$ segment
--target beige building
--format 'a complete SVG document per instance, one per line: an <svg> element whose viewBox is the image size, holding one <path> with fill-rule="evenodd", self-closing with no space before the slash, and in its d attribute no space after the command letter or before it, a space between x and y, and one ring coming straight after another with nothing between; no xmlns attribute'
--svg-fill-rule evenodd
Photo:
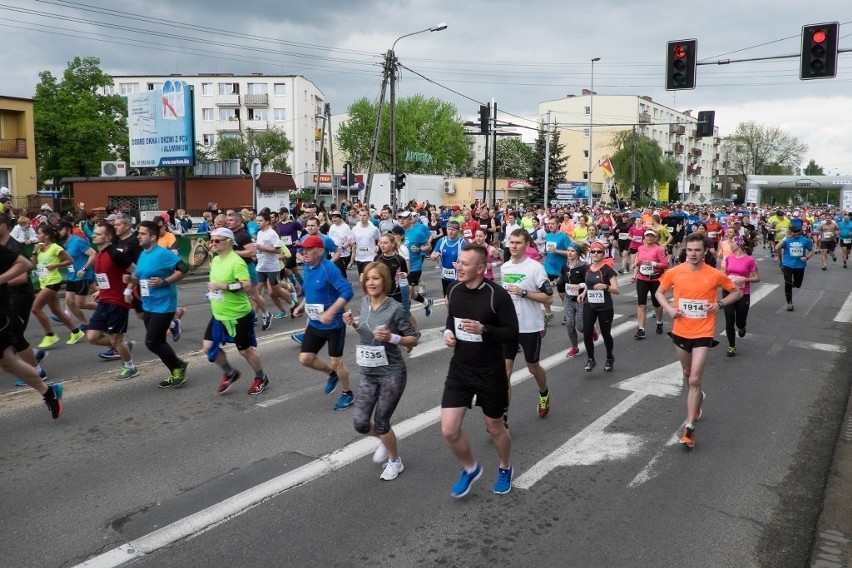
<svg viewBox="0 0 852 568"><path fill-rule="evenodd" d="M685 188L687 201L705 201L718 196L713 194L712 189L720 162L718 129L714 129L714 137L696 138L697 112L687 111L680 112L655 102L648 96L590 94L590 90L584 89L581 96L569 96L563 99L540 102L539 109L540 118L545 121L550 110L551 122L556 122L567 159L567 181L589 181L589 154L590 132L592 137L591 160L592 168L591 183L594 194L599 195L607 179L597 163L615 152L612 140L615 133L636 128L636 132L656 141L666 155L674 156L679 168L681 188ZM677 188L671 188L670 200L677 200ZM656 188L652 188L652 196L659 198Z"/></svg>
<svg viewBox="0 0 852 568"><path fill-rule="evenodd" d="M463 178L447 178L444 183L444 193L440 205L470 205L477 200L491 204L492 189L491 178L487 182L486 186L482 177L473 178L467 177ZM506 201L513 202L523 202L527 200L527 195L530 188L529 183L523 180L496 178L496 202ZM483 187L487 187L487 199L484 196Z"/></svg>
<svg viewBox="0 0 852 568"><path fill-rule="evenodd" d="M35 194L37 190L36 162L34 132L33 99L0 96L0 186L11 188L12 196L19 197Z"/></svg>
<svg viewBox="0 0 852 568"><path fill-rule="evenodd" d="M236 75L229 73L209 73L195 75L113 76L114 85L104 88L104 94L126 95L140 91L159 89L165 80L179 80L194 87L194 117L196 142L211 148L220 138L239 137L241 132L249 129L260 131L274 127L284 132L294 147L289 156L289 165L298 187L311 187L319 160L324 95L314 83L299 75L269 76L259 73Z"/></svg>

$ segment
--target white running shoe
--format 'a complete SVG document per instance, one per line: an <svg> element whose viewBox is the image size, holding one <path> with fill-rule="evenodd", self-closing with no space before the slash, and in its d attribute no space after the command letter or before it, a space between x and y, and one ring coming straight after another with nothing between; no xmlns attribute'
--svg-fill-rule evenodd
<svg viewBox="0 0 852 568"><path fill-rule="evenodd" d="M398 475L404 471L404 466L402 462L401 458L398 457L396 461L388 461L385 465L384 469L381 475L380 474L380 479L385 480L392 480L399 476Z"/></svg>
<svg viewBox="0 0 852 568"><path fill-rule="evenodd" d="M385 462L388 458L388 451L384 444L381 442L373 455L372 460L375 463L381 463Z"/></svg>

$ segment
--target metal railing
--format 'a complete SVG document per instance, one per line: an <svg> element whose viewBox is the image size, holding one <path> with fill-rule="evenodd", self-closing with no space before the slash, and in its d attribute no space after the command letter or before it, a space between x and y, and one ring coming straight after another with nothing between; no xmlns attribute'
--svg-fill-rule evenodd
<svg viewBox="0 0 852 568"><path fill-rule="evenodd" d="M0 157L11 158L27 158L26 143L26 138L16 138L14 139L0 139Z"/></svg>

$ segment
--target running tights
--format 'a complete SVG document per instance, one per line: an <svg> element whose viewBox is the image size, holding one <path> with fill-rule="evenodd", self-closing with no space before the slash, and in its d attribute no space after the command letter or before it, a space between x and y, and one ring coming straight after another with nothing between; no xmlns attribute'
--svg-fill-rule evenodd
<svg viewBox="0 0 852 568"><path fill-rule="evenodd" d="M744 294L737 302L725 306L724 310L726 326L726 333L728 341L730 347L735 347L735 329L745 329L747 324L747 319L750 306L750 294Z"/></svg>
<svg viewBox="0 0 852 568"><path fill-rule="evenodd" d="M601 335L603 338L605 347L607 354L607 359L613 359L614 340L611 334L612 325L614 318L614 308L598 311L591 309L586 302L583 311L584 345L589 359L594 359L594 347L593 332L596 321L599 325Z"/></svg>
<svg viewBox="0 0 852 568"><path fill-rule="evenodd" d="M566 296L563 304L566 318L566 329L571 347L578 347L578 333L584 333L583 314L583 304Z"/></svg>
<svg viewBox="0 0 852 568"><path fill-rule="evenodd" d="M788 304L792 303L792 289L801 287L803 281L804 271L806 269L796 269L785 266L782 266L782 270L785 286L785 296Z"/></svg>
<svg viewBox="0 0 852 568"><path fill-rule="evenodd" d="M172 348L167 342L167 335L175 313L153 313L145 312L143 318L146 328L145 344L149 351L157 355L169 370L173 371L182 364Z"/></svg>

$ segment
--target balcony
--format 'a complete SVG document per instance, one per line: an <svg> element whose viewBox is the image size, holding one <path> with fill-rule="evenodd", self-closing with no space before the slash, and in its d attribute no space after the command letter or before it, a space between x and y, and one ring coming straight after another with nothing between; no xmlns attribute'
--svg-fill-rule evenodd
<svg viewBox="0 0 852 568"><path fill-rule="evenodd" d="M701 149L696 147L691 149L690 154L697 157L702 155L702 151Z"/></svg>
<svg viewBox="0 0 852 568"><path fill-rule="evenodd" d="M683 135L685 132L685 126L681 124L682 125L675 124L671 124L670 127L670 133L677 135Z"/></svg>
<svg viewBox="0 0 852 568"><path fill-rule="evenodd" d="M268 121L264 119L248 119L243 122L243 127L248 130L248 129L255 130L268 130Z"/></svg>
<svg viewBox="0 0 852 568"><path fill-rule="evenodd" d="M684 148L683 144L679 143L674 143L673 146L673 150L675 154L681 154L684 152Z"/></svg>
<svg viewBox="0 0 852 568"><path fill-rule="evenodd" d="M217 123L217 131L241 131L241 121L235 117L228 120L219 120Z"/></svg>
<svg viewBox="0 0 852 568"><path fill-rule="evenodd" d="M700 175L702 170L701 166L695 163L689 164L689 165L687 169L687 173L695 175Z"/></svg>
<svg viewBox="0 0 852 568"><path fill-rule="evenodd" d="M638 122L641 124L649 124L652 122L652 118L650 114L646 112L643 112L639 114L638 118Z"/></svg>
<svg viewBox="0 0 852 568"><path fill-rule="evenodd" d="M721 138L719 137L715 137L714 140L714 145L720 145L721 141Z"/></svg>
<svg viewBox="0 0 852 568"><path fill-rule="evenodd" d="M217 95L215 99L217 106L228 107L235 107L240 106L240 94L230 94L228 95Z"/></svg>
<svg viewBox="0 0 852 568"><path fill-rule="evenodd" d="M243 97L243 103L245 106L262 107L268 107L268 94L244 94Z"/></svg>
<svg viewBox="0 0 852 568"><path fill-rule="evenodd" d="M0 139L0 157L5 158L16 158L27 159L26 138L15 138L13 139Z"/></svg>
<svg viewBox="0 0 852 568"><path fill-rule="evenodd" d="M698 133L697 129L693 130L690 130L689 135L689 137L693 139L697 139L698 137Z"/></svg>

